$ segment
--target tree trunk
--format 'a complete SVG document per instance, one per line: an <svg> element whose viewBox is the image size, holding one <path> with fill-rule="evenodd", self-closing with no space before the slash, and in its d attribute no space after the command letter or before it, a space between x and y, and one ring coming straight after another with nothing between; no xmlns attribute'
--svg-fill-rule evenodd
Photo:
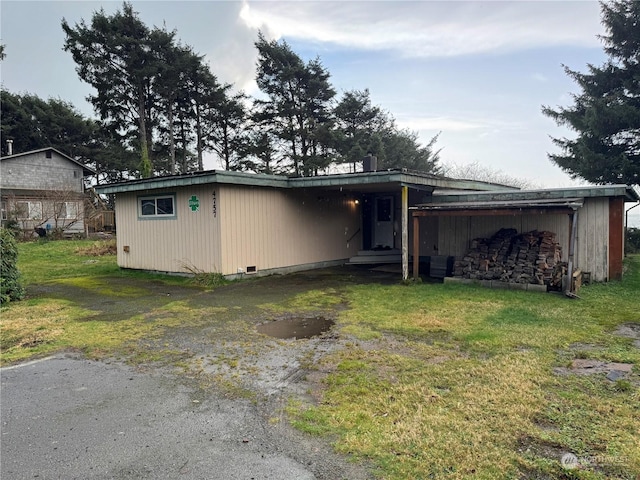
<svg viewBox="0 0 640 480"><path fill-rule="evenodd" d="M152 176L153 168L149 155L147 139L147 133L145 117L145 98L142 85L140 86L138 96L138 111L139 131L139 135L141 154L140 174L144 178Z"/></svg>
<svg viewBox="0 0 640 480"><path fill-rule="evenodd" d="M170 174L174 175L176 171L175 152L174 124L173 109L173 105L170 99L168 106L168 117L169 139L170 143L169 147L170 155Z"/></svg>

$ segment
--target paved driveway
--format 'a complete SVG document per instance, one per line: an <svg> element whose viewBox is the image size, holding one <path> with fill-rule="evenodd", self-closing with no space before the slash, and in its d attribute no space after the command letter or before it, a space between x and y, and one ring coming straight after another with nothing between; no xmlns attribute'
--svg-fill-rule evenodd
<svg viewBox="0 0 640 480"><path fill-rule="evenodd" d="M202 397L182 379L173 375L140 373L125 365L96 362L61 355L47 359L7 368L1 370L1 476L3 480L26 479L268 479L363 478L361 472L326 450L323 446L281 424L271 425L253 402L216 396Z"/></svg>

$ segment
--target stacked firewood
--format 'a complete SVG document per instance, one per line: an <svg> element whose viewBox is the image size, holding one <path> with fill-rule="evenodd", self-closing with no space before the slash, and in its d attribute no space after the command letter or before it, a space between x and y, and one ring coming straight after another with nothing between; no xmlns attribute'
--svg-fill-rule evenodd
<svg viewBox="0 0 640 480"><path fill-rule="evenodd" d="M532 231L520 234L514 229L501 229L489 239L479 238L472 240L469 251L462 257L456 257L453 273L454 277L483 280L496 280L512 283L527 283L553 286L562 280L562 275L557 272L564 272L566 265L561 260L561 247L556 241L556 234L548 231Z"/></svg>

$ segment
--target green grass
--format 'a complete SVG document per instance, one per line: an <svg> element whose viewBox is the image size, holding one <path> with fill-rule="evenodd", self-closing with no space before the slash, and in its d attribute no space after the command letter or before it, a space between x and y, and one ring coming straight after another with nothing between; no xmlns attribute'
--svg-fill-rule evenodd
<svg viewBox="0 0 640 480"><path fill-rule="evenodd" d="M62 350L78 350L93 358L111 355L136 356L142 355L136 345L140 340L158 338L165 329L180 325L199 324L212 310L187 308L179 302L149 300L146 313L125 312L105 318L92 308L91 299L106 298L113 303L126 299L135 299L149 294L142 281L135 285L123 280L134 279L188 286L192 285L192 280L184 277L151 274L119 269L114 255L88 256L81 253L99 243L89 240L20 243L18 267L27 290L27 299L4 306L0 312L0 363L4 364L53 353ZM74 286L80 293L79 299L61 299L45 294L31 295L34 287L48 289L57 286Z"/></svg>
<svg viewBox="0 0 640 480"><path fill-rule="evenodd" d="M168 276L130 270L122 270L117 266L115 255L92 256L82 254L82 249L86 250L97 244L103 243L90 240L70 240L68 241L40 241L20 243L19 250L18 267L25 285L41 284L61 280L71 281L83 277L121 277L147 279L158 279L171 284L189 284L191 279L180 276Z"/></svg>
<svg viewBox="0 0 640 480"><path fill-rule="evenodd" d="M625 281L591 285L582 289L578 301L555 295L450 284L374 285L349 285L310 289L255 308L287 315L306 311L333 310L339 317L336 328L348 339L345 349L336 349L308 365L328 373L313 395L319 402L291 401L288 411L295 427L332 440L337 450L373 465L379 479L485 479L508 478L535 479L640 479L640 352L630 340L612 334L619 324L640 321L640 256L629 257ZM27 300L3 307L0 313L0 361L6 363L73 348L93 357L119 356L140 362L172 362L192 369L191 353L162 337L175 329L216 325L215 335L232 326L247 344L259 341L242 317L246 305L236 307L232 298L218 308L197 299L198 290L185 301L161 294L163 281L190 288L190 279L119 270L113 256L90 257L77 252L93 245L87 241L21 243L19 264L27 289ZM555 372L567 368L576 357L635 364L631 377L611 383L601 375L581 376ZM561 455L571 452L583 462L579 469L565 470L560 463ZM243 387L232 379L220 377L216 382L232 391ZM61 298L55 290L70 287L76 296ZM116 306L106 316L94 302ZM230 365L240 358L223 359ZM219 279L207 279L208 288Z"/></svg>
<svg viewBox="0 0 640 480"><path fill-rule="evenodd" d="M558 295L487 289L465 285L353 286L347 294L351 308L341 313L342 330L359 338L354 347L324 358L322 367L333 372L326 377L319 405L292 403L289 410L298 429L335 438L335 449L375 463L382 479L433 478L568 478L591 479L640 478L640 402L639 379L640 351L631 345L631 340L611 335L617 324L640 320L637 298L640 288L640 256L629 259L626 281L592 285L581 290L581 300L572 300ZM556 375L554 368L563 367L578 357L635 364L632 379L613 383L600 376ZM566 470L559 464L563 453L574 453L583 462L580 469ZM574 347L579 344L589 345L581 350Z"/></svg>

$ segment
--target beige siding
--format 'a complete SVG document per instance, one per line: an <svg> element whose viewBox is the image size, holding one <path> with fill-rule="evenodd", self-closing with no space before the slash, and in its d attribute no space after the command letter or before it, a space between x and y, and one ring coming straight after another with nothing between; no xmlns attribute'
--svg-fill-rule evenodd
<svg viewBox="0 0 640 480"><path fill-rule="evenodd" d="M342 194L322 192L233 186L220 186L220 206L222 269L223 274L235 274L253 265L258 271L348 258L357 252L362 242L361 232L356 233L360 227L360 211L353 199ZM347 242L355 234L354 238Z"/></svg>
<svg viewBox="0 0 640 480"><path fill-rule="evenodd" d="M604 281L608 279L608 256L609 234L609 198L603 197L601 198L586 198L583 207L579 210L577 228L577 248L575 254L575 265L582 270L591 273L591 279L595 281Z"/></svg>
<svg viewBox="0 0 640 480"><path fill-rule="evenodd" d="M561 245L563 252L563 258L567 260L569 241L569 215L555 215L548 215L494 216L463 216L439 217L438 242L440 255L452 255L456 256L463 255L468 249L472 240L476 238L489 238L502 228L514 228L520 233L535 230L544 230L556 233L556 241Z"/></svg>
<svg viewBox="0 0 640 480"><path fill-rule="evenodd" d="M216 189L211 186L196 186L183 189L154 191L147 194L141 193L117 194L116 205L118 228L118 265L128 268L176 272L187 272L194 269L206 272L221 272L219 213L214 217L214 207L213 194ZM175 203L176 217L172 219L141 219L138 215L138 198L142 196L155 195L162 193L176 193ZM199 211L193 212L189 207L189 198L193 195L197 196L200 203ZM124 251L127 246L130 252Z"/></svg>

